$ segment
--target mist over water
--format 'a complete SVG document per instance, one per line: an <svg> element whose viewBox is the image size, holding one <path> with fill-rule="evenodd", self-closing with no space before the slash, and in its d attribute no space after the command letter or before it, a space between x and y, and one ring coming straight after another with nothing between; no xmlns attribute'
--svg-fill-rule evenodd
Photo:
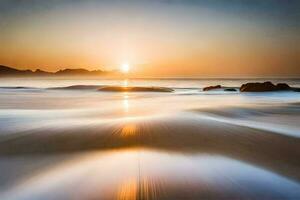
<svg viewBox="0 0 300 200"><path fill-rule="evenodd" d="M277 92L249 93L214 91L204 92L200 89L206 86L220 84L224 86L237 87L249 80L148 79L122 80L108 79L104 80L80 79L0 79L0 199L178 199L300 199L300 92ZM101 86L118 86L169 87L175 92L105 92L96 90ZM294 87L300 87L300 80L273 80L274 83L285 82Z"/></svg>

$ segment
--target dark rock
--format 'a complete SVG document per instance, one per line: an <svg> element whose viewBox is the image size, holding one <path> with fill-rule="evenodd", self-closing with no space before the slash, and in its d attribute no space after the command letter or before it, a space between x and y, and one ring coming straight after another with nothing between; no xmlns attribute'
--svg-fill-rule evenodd
<svg viewBox="0 0 300 200"><path fill-rule="evenodd" d="M225 88L224 91L234 92L237 91L235 88Z"/></svg>
<svg viewBox="0 0 300 200"><path fill-rule="evenodd" d="M240 87L240 91L243 92L260 92L277 91L284 91L291 90L290 86L285 83L280 83L276 85L275 85L269 81L268 82L260 83L259 82L253 83L248 83L244 84Z"/></svg>
<svg viewBox="0 0 300 200"><path fill-rule="evenodd" d="M7 86L9 87L0 87L0 89L35 89L32 87L25 87L19 86L13 87Z"/></svg>
<svg viewBox="0 0 300 200"><path fill-rule="evenodd" d="M240 87L240 91L243 92L261 92L270 91L274 91L276 90L276 86L273 83L269 82L260 83L256 82L257 83L248 83L244 84Z"/></svg>
<svg viewBox="0 0 300 200"><path fill-rule="evenodd" d="M216 85L214 86L205 87L204 86L203 91L208 91L216 89L221 89L222 88L221 85Z"/></svg>
<svg viewBox="0 0 300 200"><path fill-rule="evenodd" d="M296 92L300 92L300 88L291 88L291 90Z"/></svg>
<svg viewBox="0 0 300 200"><path fill-rule="evenodd" d="M279 90L291 90L291 88L288 84L284 83L279 83L276 85L278 91Z"/></svg>
<svg viewBox="0 0 300 200"><path fill-rule="evenodd" d="M72 86L60 87L52 87L47 89L56 90L96 90L104 86L98 85L70 85Z"/></svg>

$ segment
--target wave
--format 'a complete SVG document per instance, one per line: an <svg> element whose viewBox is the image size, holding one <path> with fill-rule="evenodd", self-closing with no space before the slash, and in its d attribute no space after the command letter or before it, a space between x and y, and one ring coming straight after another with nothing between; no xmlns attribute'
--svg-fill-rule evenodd
<svg viewBox="0 0 300 200"><path fill-rule="evenodd" d="M291 136L296 138L300 138L298 120L300 116L300 104L296 102L273 106L264 106L260 105L252 106L238 106L224 107L201 109L196 109L190 110L207 117L224 123L263 130L285 135Z"/></svg>
<svg viewBox="0 0 300 200"><path fill-rule="evenodd" d="M106 123L91 123L77 127L72 126L68 127L46 127L17 134L1 136L0 156L14 155L39 154L43 155L48 154L59 154L92 150L106 150L121 149L133 147L139 147L171 152L195 154L201 153L221 155L226 157L230 157L270 169L277 172L300 180L300 175L299 171L300 165L300 151L299 147L300 143L299 139L285 135L275 134L271 132L244 127L220 122L191 115L182 115L154 119L126 121L122 120Z"/></svg>

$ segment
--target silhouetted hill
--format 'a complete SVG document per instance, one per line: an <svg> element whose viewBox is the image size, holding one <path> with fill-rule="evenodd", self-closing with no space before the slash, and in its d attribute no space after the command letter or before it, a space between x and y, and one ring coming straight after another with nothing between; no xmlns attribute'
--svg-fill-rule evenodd
<svg viewBox="0 0 300 200"><path fill-rule="evenodd" d="M4 77L27 76L81 76L95 76L107 74L108 72L103 71L101 70L97 70L91 71L84 69L80 68L76 69L65 69L52 73L54 72L41 71L43 70L37 69L36 71L28 70L21 70L6 66L0 65L0 77Z"/></svg>
<svg viewBox="0 0 300 200"><path fill-rule="evenodd" d="M47 75L51 75L53 73L48 72L38 69L34 72L34 75L43 75L43 76Z"/></svg>
<svg viewBox="0 0 300 200"><path fill-rule="evenodd" d="M26 75L33 75L31 74L35 73L30 70L20 70L5 66L0 65L0 76L8 76L12 75L10 76Z"/></svg>
<svg viewBox="0 0 300 200"><path fill-rule="evenodd" d="M55 73L55 75L65 76L74 75L102 75L106 72L100 71L102 70L98 70L90 71L85 69L79 68L77 69L68 69L60 70Z"/></svg>

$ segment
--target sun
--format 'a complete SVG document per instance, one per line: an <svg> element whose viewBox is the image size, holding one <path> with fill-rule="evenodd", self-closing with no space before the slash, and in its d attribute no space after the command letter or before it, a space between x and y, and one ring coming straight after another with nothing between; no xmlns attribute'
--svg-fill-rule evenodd
<svg viewBox="0 0 300 200"><path fill-rule="evenodd" d="M128 73L130 70L130 65L127 63L123 63L125 64L122 64L121 68L120 68L123 74L124 73Z"/></svg>

